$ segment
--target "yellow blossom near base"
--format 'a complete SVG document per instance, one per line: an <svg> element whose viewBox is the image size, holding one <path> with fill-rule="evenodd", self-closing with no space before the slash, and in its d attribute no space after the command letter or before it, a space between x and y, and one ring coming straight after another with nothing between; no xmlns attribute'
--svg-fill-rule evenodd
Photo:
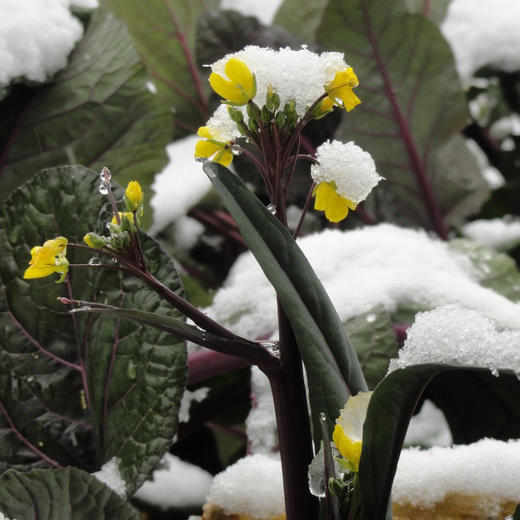
<svg viewBox="0 0 520 520"><path fill-rule="evenodd" d="M32 279L46 277L54 273L62 274L57 282L62 282L64 279L68 270L69 263L65 256L68 242L66 238L61 236L54 239L47 240L42 246L36 246L31 249L31 259L29 263L29 267L24 272L24 279Z"/></svg>
<svg viewBox="0 0 520 520"><path fill-rule="evenodd" d="M330 99L342 107L347 111L351 110L361 103L361 101L352 90L359 85L358 79L352 67L348 67L347 69L337 72L333 80L325 85L325 89ZM338 102L340 99L341 103Z"/></svg>
<svg viewBox="0 0 520 520"><path fill-rule="evenodd" d="M353 472L359 472L359 465L362 449L362 444L363 426L372 392L361 392L357 395L349 398L345 406L341 411L340 415L336 421L336 425L333 432L333 441L344 460L345 465Z"/></svg>
<svg viewBox="0 0 520 520"><path fill-rule="evenodd" d="M121 212L119 211L118 213L120 221L124 220L123 219L123 218L127 218L131 223L134 223L134 216L132 212ZM116 216L114 215L111 221L111 224L117 225L118 224Z"/></svg>
<svg viewBox="0 0 520 520"><path fill-rule="evenodd" d="M228 143L224 142L218 140L218 136L214 135L208 126L203 126L198 129L197 136L206 138L206 140L200 140L196 143L195 152L195 158L212 158L212 160L226 167L232 162L233 156L232 152L227 147Z"/></svg>
<svg viewBox="0 0 520 520"><path fill-rule="evenodd" d="M336 223L346 218L348 214L349 210L355 210L357 206L354 202L340 195L336 192L336 188L334 182L320 182L313 191L315 198L314 208L319 211L324 211L327 219L332 222Z"/></svg>
<svg viewBox="0 0 520 520"><path fill-rule="evenodd" d="M256 79L249 69L246 63L241 60L234 58L230 58L225 65L225 73L229 79L227 80L220 75L214 72L210 75L209 80L210 84L214 91L228 103L234 105L243 105L247 103L256 96Z"/></svg>
<svg viewBox="0 0 520 520"><path fill-rule="evenodd" d="M142 208L143 200L144 197L142 189L138 181L130 181L128 184L124 194L124 198L129 211L136 211Z"/></svg>

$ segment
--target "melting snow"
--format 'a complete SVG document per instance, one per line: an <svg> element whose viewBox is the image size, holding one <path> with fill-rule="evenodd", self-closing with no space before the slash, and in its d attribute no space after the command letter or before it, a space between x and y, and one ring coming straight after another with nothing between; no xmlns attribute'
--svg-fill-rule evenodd
<svg viewBox="0 0 520 520"><path fill-rule="evenodd" d="M124 498L126 495L126 484L119 471L119 467L118 458L114 457L105 463L98 472L93 473L93 476L113 490L115 493Z"/></svg>

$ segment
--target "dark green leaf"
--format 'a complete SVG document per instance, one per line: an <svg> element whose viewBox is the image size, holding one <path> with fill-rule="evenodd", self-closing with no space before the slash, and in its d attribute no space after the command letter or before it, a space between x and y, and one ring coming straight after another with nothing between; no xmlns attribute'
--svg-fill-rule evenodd
<svg viewBox="0 0 520 520"><path fill-rule="evenodd" d="M178 313L140 281L113 269L94 267L70 269L68 284L54 284L56 276L35 280L22 280L32 247L58 235L66 236L70 242L80 242L87 231L104 232L110 209L106 198L98 192L99 175L82 167L61 167L43 172L16 191L0 210L0 241L3 253L0 262L0 405L2 409L0 440L0 459L2 467L13 466L22 469L51 464L70 465L93 471L115 456L120 459L119 468L130 492L144 480L170 445L177 425L177 413L186 378L186 353L184 344L167 334L115 317L99 318L82 314L69 314L66 307L55 300L59 295L149 311L179 318ZM169 288L177 292L182 290L173 264L154 241L143 234L143 246L151 272ZM67 258L72 263L87 263L93 255L88 250L69 247ZM116 188L116 199L122 199L122 189ZM111 267L117 266L110 260L105 260Z"/></svg>
<svg viewBox="0 0 520 520"><path fill-rule="evenodd" d="M320 437L319 412L325 412L329 420L335 419L350 393L356 394L367 387L354 350L350 343L339 318L328 296L307 260L288 231L249 190L243 182L228 170L215 163L206 162L204 168L227 208L237 223L244 238L265 274L276 290L294 332L307 372L314 428L314 441L319 444Z"/></svg>
<svg viewBox="0 0 520 520"><path fill-rule="evenodd" d="M175 134L179 136L196 132L197 128L209 118L208 103L209 84L207 80L207 74L197 67L197 61L195 55L196 29L198 19L214 2L206 0L148 0L144 3L140 0L106 0L105 4L113 10L116 16L125 22L143 62L157 89L158 96L169 106L174 108Z"/></svg>
<svg viewBox="0 0 520 520"><path fill-rule="evenodd" d="M53 470L49 469L35 469L22 473L15 470L7 470L0 478L0 512L9 518L16 519L67 520L65 519L84 520L138 520L138 513L114 492L91 475L77 468L69 467L64 469Z"/></svg>
<svg viewBox="0 0 520 520"><path fill-rule="evenodd" d="M502 439L520 436L520 409L518 405L520 383L514 374L502 371L499 377L493 376L489 370L483 369L426 364L411 366L391 373L375 389L370 402L363 430L363 448L360 463L358 495L360 510L358 520L380 520L385 519L387 505L396 468L409 421L423 393L438 403L444 401L444 410L456 442L472 442L485 436Z"/></svg>
<svg viewBox="0 0 520 520"><path fill-rule="evenodd" d="M35 89L16 90L0 104L2 119L0 126L0 200L7 196L13 189L42 168L71 163L85 164L95 170L107 165L122 185L133 179L139 179L144 189L150 185L154 175L167 162L164 147L170 140L171 115L166 107L160 107L155 96L146 90L147 77L123 24L98 8L83 39L73 53L68 67L59 74L51 85Z"/></svg>
<svg viewBox="0 0 520 520"><path fill-rule="evenodd" d="M513 520L520 520L520 504L518 504L516 508L514 513Z"/></svg>
<svg viewBox="0 0 520 520"><path fill-rule="evenodd" d="M389 314L381 304L370 311L348 319L345 324L351 342L355 349L369 388L373 389L386 374L390 360L396 357L399 347L395 334L392 328L392 323Z"/></svg>
<svg viewBox="0 0 520 520"><path fill-rule="evenodd" d="M452 51L437 27L423 16L404 13L403 0L392 2L374 2L367 0L329 0L316 35L316 41L329 49L345 52L346 60L355 68L361 84L356 91L362 101L361 105L344 117L337 135L342 140L353 139L373 155L379 171L387 180L379 186L375 196L382 198L381 218L418 225L434 230L441 236L446 237L446 220L456 208L458 218L475 209L485 196L484 182L477 170L464 173L464 182L460 179L461 173L455 169L443 174L443 162L439 156L448 153L441 147L467 123L466 103L454 65ZM460 143L453 142L449 151L450 156L467 152ZM455 200L444 200L442 194L457 189L459 193ZM476 199L464 210L463 200L468 197Z"/></svg>

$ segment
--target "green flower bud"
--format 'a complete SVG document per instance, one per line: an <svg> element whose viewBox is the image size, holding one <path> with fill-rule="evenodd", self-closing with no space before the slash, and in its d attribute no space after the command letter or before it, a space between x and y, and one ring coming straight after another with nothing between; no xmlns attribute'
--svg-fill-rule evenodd
<svg viewBox="0 0 520 520"><path fill-rule="evenodd" d="M267 124L271 122L273 118L273 114L265 105L262 107L261 114L261 119L264 124Z"/></svg>
<svg viewBox="0 0 520 520"><path fill-rule="evenodd" d="M104 237L92 232L90 232L85 235L83 239L86 244L90 247L96 249L100 249L104 247L106 245L107 239Z"/></svg>
<svg viewBox="0 0 520 520"><path fill-rule="evenodd" d="M228 113L230 117L235 123L239 123L243 121L244 118L241 110L237 109L230 105L228 105Z"/></svg>
<svg viewBox="0 0 520 520"><path fill-rule="evenodd" d="M275 111L279 108L280 104L280 98L271 85L268 88L266 96L266 105L269 110L274 112Z"/></svg>
<svg viewBox="0 0 520 520"><path fill-rule="evenodd" d="M286 124L287 120L286 115L282 112L278 112L276 115L275 121L278 128L279 129L281 130Z"/></svg>

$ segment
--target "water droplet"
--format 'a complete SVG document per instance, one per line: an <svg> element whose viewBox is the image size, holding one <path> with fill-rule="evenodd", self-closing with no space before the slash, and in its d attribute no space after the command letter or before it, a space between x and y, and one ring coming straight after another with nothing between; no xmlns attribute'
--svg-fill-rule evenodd
<svg viewBox="0 0 520 520"><path fill-rule="evenodd" d="M271 203L267 206L267 210L273 215L276 213L276 209L277 209L276 205L272 203Z"/></svg>
<svg viewBox="0 0 520 520"><path fill-rule="evenodd" d="M110 230L111 228L111 223L110 221L106 223L106 228Z"/></svg>
<svg viewBox="0 0 520 520"><path fill-rule="evenodd" d="M104 182L101 182L98 187L98 189L99 193L103 195L107 195L109 190Z"/></svg>
<svg viewBox="0 0 520 520"><path fill-rule="evenodd" d="M100 173L100 178L102 182L110 182L111 180L111 173L109 169L105 167L104 167Z"/></svg>
<svg viewBox="0 0 520 520"><path fill-rule="evenodd" d="M496 377L497 377L501 374L499 374L499 370L495 367L493 368L491 368L491 374Z"/></svg>
<svg viewBox="0 0 520 520"><path fill-rule="evenodd" d="M32 382L34 380L34 376L30 375L32 376L27 377L27 382Z"/></svg>
<svg viewBox="0 0 520 520"><path fill-rule="evenodd" d="M112 262L114 263L118 263L118 259L116 258L112 258Z"/></svg>
<svg viewBox="0 0 520 520"><path fill-rule="evenodd" d="M90 258L88 262L89 265L100 265L101 262L99 257L93 256L95 257Z"/></svg>
<svg viewBox="0 0 520 520"><path fill-rule="evenodd" d="M267 341L265 342L260 342L261 345L273 355L275 356L279 356L279 343L277 342L271 342Z"/></svg>
<svg viewBox="0 0 520 520"><path fill-rule="evenodd" d="M41 441L38 441L38 445L41 449L44 445L45 444Z"/></svg>
<svg viewBox="0 0 520 520"><path fill-rule="evenodd" d="M90 311L91 309L91 307L89 306L80 306L82 307L75 308L70 310L71 313L86 312Z"/></svg>
<svg viewBox="0 0 520 520"><path fill-rule="evenodd" d="M376 314L371 313L366 316L366 321L370 323L374 322L375 321L377 317Z"/></svg>

